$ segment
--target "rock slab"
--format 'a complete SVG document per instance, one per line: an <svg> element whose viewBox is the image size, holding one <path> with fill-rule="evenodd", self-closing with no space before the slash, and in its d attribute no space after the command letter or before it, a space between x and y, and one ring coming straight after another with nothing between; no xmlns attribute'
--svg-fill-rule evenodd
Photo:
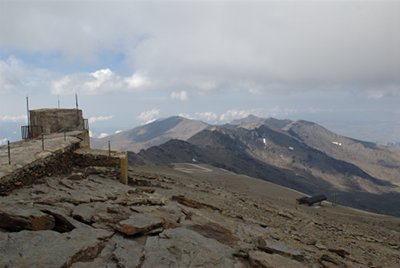
<svg viewBox="0 0 400 268"><path fill-rule="evenodd" d="M129 236L146 233L154 229L156 229L163 226L164 221L161 219L148 214L134 213L136 214L132 215L127 219L119 222L119 223L116 228L117 231Z"/></svg>

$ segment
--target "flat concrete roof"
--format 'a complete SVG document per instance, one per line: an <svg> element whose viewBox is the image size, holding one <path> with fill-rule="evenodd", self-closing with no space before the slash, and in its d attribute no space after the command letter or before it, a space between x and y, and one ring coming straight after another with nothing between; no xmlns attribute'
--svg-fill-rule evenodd
<svg viewBox="0 0 400 268"><path fill-rule="evenodd" d="M82 109L70 108L44 108L40 109L30 110L31 111L38 112L42 112L57 111L68 111L79 110L79 111Z"/></svg>
<svg viewBox="0 0 400 268"><path fill-rule="evenodd" d="M70 145L82 141L75 136L83 132L80 131L66 132L66 140L64 140L64 134L60 133L45 135L44 138L44 150L42 150L42 139L40 138L21 141L15 142L10 144L11 152L11 165L9 165L8 158L8 150L7 145L0 146L0 179L5 176L37 160L46 158L48 156L57 151L67 147Z"/></svg>

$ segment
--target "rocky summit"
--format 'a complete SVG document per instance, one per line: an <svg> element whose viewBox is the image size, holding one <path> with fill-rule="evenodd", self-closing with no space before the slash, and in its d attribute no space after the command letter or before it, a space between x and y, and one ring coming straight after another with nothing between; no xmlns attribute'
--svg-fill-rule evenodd
<svg viewBox="0 0 400 268"><path fill-rule="evenodd" d="M267 182L236 174L206 165L186 164L177 164L166 166L145 166L129 168L129 185L119 183L112 168L74 168L72 174L43 177L34 184L17 189L8 195L0 198L0 267L210 267L400 267L400 219L360 211L325 202L317 206L310 207L296 204L296 199L304 195L298 192Z"/></svg>

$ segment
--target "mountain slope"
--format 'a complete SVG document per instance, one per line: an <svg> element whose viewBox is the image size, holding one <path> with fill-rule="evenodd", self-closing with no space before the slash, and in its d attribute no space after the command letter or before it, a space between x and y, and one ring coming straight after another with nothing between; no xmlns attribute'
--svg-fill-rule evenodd
<svg viewBox="0 0 400 268"><path fill-rule="evenodd" d="M334 158L317 149L310 146L282 130L273 129L265 125L253 129L246 129L239 127L215 127L211 130L206 129L193 136L186 142L174 140L141 152L137 156L141 158L144 162L162 164L193 162L210 164L233 172L263 179L294 189L311 194L324 193L330 198L336 198L340 203L359 208L367 209L372 211L394 215L400 215L398 208L400 204L400 195L393 184L384 178L370 175L355 164Z"/></svg>
<svg viewBox="0 0 400 268"><path fill-rule="evenodd" d="M124 151L130 151L137 152L143 149L149 148L149 147L161 144L171 139L178 139L185 140L209 126L205 123L200 121L192 120L177 116L165 118L130 130L111 135L101 139L92 140L92 146L95 148L106 149L110 140L112 149Z"/></svg>
<svg viewBox="0 0 400 268"><path fill-rule="evenodd" d="M258 117L253 115L250 115L246 117L241 119L234 120L230 123L233 125L236 125L243 128L252 129L256 128L262 125L265 125L271 128L276 129L281 129L293 122L293 121L286 119L279 119L273 118L271 117L266 119Z"/></svg>
<svg viewBox="0 0 400 268"><path fill-rule="evenodd" d="M400 187L400 178L399 174L400 168L400 150L397 148L391 148L379 145L369 142L361 141L341 136L334 133L315 123L304 121L297 121L287 126L285 130L292 136L297 138L308 145L321 151L334 158L343 160L358 166L373 176L385 178L387 180Z"/></svg>

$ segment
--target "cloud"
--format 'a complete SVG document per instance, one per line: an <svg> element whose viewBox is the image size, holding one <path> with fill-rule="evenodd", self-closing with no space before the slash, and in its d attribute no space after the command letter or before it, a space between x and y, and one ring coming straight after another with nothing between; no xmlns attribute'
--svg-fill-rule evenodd
<svg viewBox="0 0 400 268"><path fill-rule="evenodd" d="M104 138L110 135L107 133L100 133L97 138L102 139L100 138Z"/></svg>
<svg viewBox="0 0 400 268"><path fill-rule="evenodd" d="M94 95L110 92L127 91L125 92L133 91L137 91L145 88L150 84L148 78L138 73L135 73L127 77L123 77L106 68L97 70L91 73L83 73L67 75L51 82L51 92L56 95L69 94L77 92L89 95Z"/></svg>
<svg viewBox="0 0 400 268"><path fill-rule="evenodd" d="M195 119L193 116L187 113L179 113L178 116L183 117L189 119Z"/></svg>
<svg viewBox="0 0 400 268"><path fill-rule="evenodd" d="M113 117L113 115L109 115L105 116L97 116L89 117L89 119L88 120L90 124L91 124L102 121L108 121L112 119Z"/></svg>
<svg viewBox="0 0 400 268"><path fill-rule="evenodd" d="M0 94L4 93L17 92L22 92L26 93L35 91L40 92L46 91L46 88L48 88L48 81L52 75L50 71L43 69L26 65L25 63L13 56L9 56L6 60L0 60Z"/></svg>
<svg viewBox="0 0 400 268"><path fill-rule="evenodd" d="M183 91L175 92L175 91L170 94L171 99L176 99L182 101L187 101L188 99L188 95L187 91L181 90Z"/></svg>
<svg viewBox="0 0 400 268"><path fill-rule="evenodd" d="M399 96L400 94L400 85L390 85L383 89L368 90L367 93L367 98L370 99L375 100L382 99L388 97Z"/></svg>
<svg viewBox="0 0 400 268"><path fill-rule="evenodd" d="M260 109L239 110L238 110L232 109L233 110L229 110L220 115L219 120L223 122L229 122L235 119L239 119L247 117L247 116L252 114L255 115L261 115L261 113Z"/></svg>
<svg viewBox="0 0 400 268"><path fill-rule="evenodd" d="M139 121L143 124L147 124L152 122L156 120L158 118L160 111L160 109L156 108L154 108L148 111L141 112L138 117Z"/></svg>
<svg viewBox="0 0 400 268"><path fill-rule="evenodd" d="M30 54L56 55L63 62L82 62L91 64L102 62L104 54L123 55L123 63L136 71L130 77L121 77L105 67L92 73L72 74L54 81L52 88L55 94L79 90L89 94L122 90L141 90L150 76L152 83L165 86L172 90L183 86L188 93L195 91L203 92L218 90L237 89L255 93L315 90L346 90L349 86L365 92L365 83L383 86L389 83L400 84L398 72L400 68L400 17L397 13L400 7L399 1L243 1L167 1L117 1L102 1L93 5L91 1L67 1L54 5L48 1L31 3L16 1L8 1L3 5L7 11L0 18L0 50L5 51L20 51ZM19 82L11 77L7 78L12 84ZM342 85L335 88L329 85Z"/></svg>
<svg viewBox="0 0 400 268"><path fill-rule="evenodd" d="M27 116L25 115L0 115L0 122L26 122L27 120Z"/></svg>
<svg viewBox="0 0 400 268"><path fill-rule="evenodd" d="M217 114L213 112L198 112L197 114L196 112L196 117L201 120L204 120L210 122L214 122L218 120L219 118Z"/></svg>

